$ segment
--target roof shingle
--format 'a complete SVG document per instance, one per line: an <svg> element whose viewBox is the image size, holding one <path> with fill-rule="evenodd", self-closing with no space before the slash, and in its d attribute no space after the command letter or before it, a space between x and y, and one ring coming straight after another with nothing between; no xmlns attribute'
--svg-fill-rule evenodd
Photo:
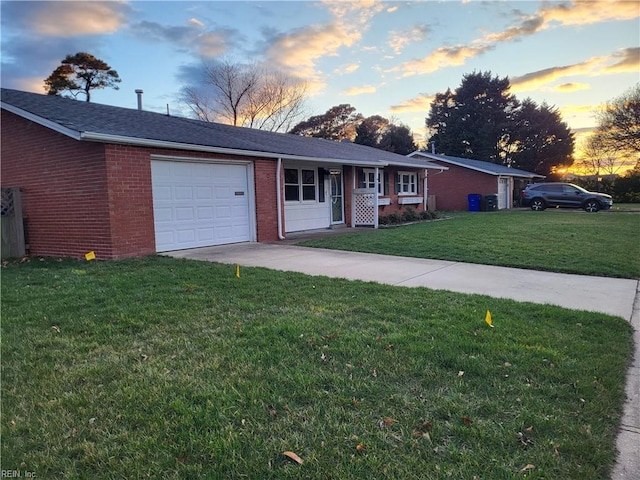
<svg viewBox="0 0 640 480"><path fill-rule="evenodd" d="M213 123L141 110L84 102L57 96L43 95L15 90L1 89L2 107L24 117L50 127L52 123L63 128L60 130L74 132L78 138L97 140L100 136L109 137L111 143L126 143L130 144L156 142L176 144L177 148L188 149L189 146L242 151L255 156L263 155L269 157L285 156L289 158L314 159L321 161L335 161L346 164L367 164L377 166L393 165L420 168L442 168L426 160L412 158L349 142L340 142Z"/></svg>

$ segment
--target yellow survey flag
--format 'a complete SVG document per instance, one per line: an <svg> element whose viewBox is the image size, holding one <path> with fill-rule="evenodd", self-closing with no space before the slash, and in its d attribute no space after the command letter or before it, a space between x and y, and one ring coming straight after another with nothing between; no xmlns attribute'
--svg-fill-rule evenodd
<svg viewBox="0 0 640 480"><path fill-rule="evenodd" d="M489 310L487 310L485 318L485 322L491 327L493 328L494 326L492 323L492 319L491 314Z"/></svg>
<svg viewBox="0 0 640 480"><path fill-rule="evenodd" d="M85 258L87 261L96 259L96 256L94 251L91 251L85 254Z"/></svg>
<svg viewBox="0 0 640 480"><path fill-rule="evenodd" d="M238 264L236 267L236 277L239 278L240 278L240 267Z"/></svg>

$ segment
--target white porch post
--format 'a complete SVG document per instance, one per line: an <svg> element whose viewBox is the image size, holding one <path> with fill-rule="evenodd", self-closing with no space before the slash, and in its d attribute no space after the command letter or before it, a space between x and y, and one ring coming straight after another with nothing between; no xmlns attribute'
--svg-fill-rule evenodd
<svg viewBox="0 0 640 480"><path fill-rule="evenodd" d="M428 208L428 183L427 179L428 173L428 169L424 169L423 190L423 209L425 212Z"/></svg>
<svg viewBox="0 0 640 480"><path fill-rule="evenodd" d="M379 189L379 169L376 165L374 176L375 180L374 203L374 228L377 229L379 225L379 199L378 195Z"/></svg>
<svg viewBox="0 0 640 480"><path fill-rule="evenodd" d="M351 199L351 228L355 228L356 213L355 190L357 185L356 174L356 169L355 164L352 168L352 189L351 194L352 192Z"/></svg>

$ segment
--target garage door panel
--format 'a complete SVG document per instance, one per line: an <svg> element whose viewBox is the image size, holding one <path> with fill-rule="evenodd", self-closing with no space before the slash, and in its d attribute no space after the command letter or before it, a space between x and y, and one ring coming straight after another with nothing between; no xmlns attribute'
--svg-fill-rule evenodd
<svg viewBox="0 0 640 480"><path fill-rule="evenodd" d="M251 235L248 194L248 170L247 165L214 164L162 161L153 160L152 165L152 175L156 248L158 252L205 246L250 241ZM242 191L242 195L235 194Z"/></svg>
<svg viewBox="0 0 640 480"><path fill-rule="evenodd" d="M194 209L191 207L177 207L175 210L175 215L176 213L175 220L178 221L189 221L194 220L195 216L194 213Z"/></svg>
<svg viewBox="0 0 640 480"><path fill-rule="evenodd" d="M201 206L197 208L197 218L200 220L210 220L214 219L214 211L212 206Z"/></svg>

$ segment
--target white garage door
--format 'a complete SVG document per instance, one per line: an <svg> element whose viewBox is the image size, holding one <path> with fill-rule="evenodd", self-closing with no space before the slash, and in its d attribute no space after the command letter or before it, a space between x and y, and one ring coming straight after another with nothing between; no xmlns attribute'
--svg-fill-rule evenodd
<svg viewBox="0 0 640 480"><path fill-rule="evenodd" d="M251 237L248 179L248 165L193 163L152 160L151 165L156 251L160 252L198 247L250 241Z"/></svg>

